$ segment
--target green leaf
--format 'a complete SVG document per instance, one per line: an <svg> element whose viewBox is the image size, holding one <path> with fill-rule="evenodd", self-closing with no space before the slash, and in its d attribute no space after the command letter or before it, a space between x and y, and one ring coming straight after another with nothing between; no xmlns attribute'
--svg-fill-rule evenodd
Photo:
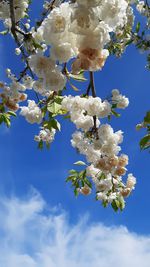
<svg viewBox="0 0 150 267"><path fill-rule="evenodd" d="M3 30L5 31L1 31L0 34L3 35L7 35L9 31L10 30Z"/></svg>
<svg viewBox="0 0 150 267"><path fill-rule="evenodd" d="M79 91L80 91L78 88L71 83L70 82L70 86L74 89L73 90L78 92Z"/></svg>
<svg viewBox="0 0 150 267"><path fill-rule="evenodd" d="M116 104L112 104L112 109L117 108L117 104L115 103Z"/></svg>
<svg viewBox="0 0 150 267"><path fill-rule="evenodd" d="M123 210L125 206L125 202L123 197L121 196L116 199L114 200L113 201L111 204L114 210L114 211L118 211L119 208L121 211Z"/></svg>
<svg viewBox="0 0 150 267"><path fill-rule="evenodd" d="M76 176L72 175L71 175L67 177L66 182L75 180L76 178Z"/></svg>
<svg viewBox="0 0 150 267"><path fill-rule="evenodd" d="M121 196L118 198L120 210L122 211L125 207L125 201L123 197Z"/></svg>
<svg viewBox="0 0 150 267"><path fill-rule="evenodd" d="M85 179L85 183L91 188L92 188L92 184L86 177Z"/></svg>
<svg viewBox="0 0 150 267"><path fill-rule="evenodd" d="M77 188L75 188L74 191L75 196L77 197L79 194L79 192Z"/></svg>
<svg viewBox="0 0 150 267"><path fill-rule="evenodd" d="M8 114L15 117L17 116L16 113L12 111L8 111L7 114Z"/></svg>
<svg viewBox="0 0 150 267"><path fill-rule="evenodd" d="M63 98L62 96L56 96L54 100L54 102L61 105Z"/></svg>
<svg viewBox="0 0 150 267"><path fill-rule="evenodd" d="M44 121L43 123L43 127L47 129L51 130L52 126L51 128L51 122L49 121Z"/></svg>
<svg viewBox="0 0 150 267"><path fill-rule="evenodd" d="M74 165L85 166L87 164L82 161L78 161L74 163Z"/></svg>
<svg viewBox="0 0 150 267"><path fill-rule="evenodd" d="M138 33L140 29L140 22L138 22L136 26L136 33Z"/></svg>
<svg viewBox="0 0 150 267"><path fill-rule="evenodd" d="M111 118L111 115L108 115L108 119L110 122Z"/></svg>
<svg viewBox="0 0 150 267"><path fill-rule="evenodd" d="M149 134L145 136L141 139L140 144L141 149L146 149L150 147L150 134Z"/></svg>
<svg viewBox="0 0 150 267"><path fill-rule="evenodd" d="M48 104L47 109L47 110L53 114L58 114L58 113L60 110L61 109L61 105L55 102L54 102L50 104Z"/></svg>
<svg viewBox="0 0 150 267"><path fill-rule="evenodd" d="M38 144L38 147L41 151L43 148L43 141L41 140Z"/></svg>
<svg viewBox="0 0 150 267"><path fill-rule="evenodd" d="M105 209L108 205L108 202L107 201L103 201L102 204Z"/></svg>
<svg viewBox="0 0 150 267"><path fill-rule="evenodd" d="M47 107L45 105L42 109L42 117L45 117L47 111Z"/></svg>
<svg viewBox="0 0 150 267"><path fill-rule="evenodd" d="M145 123L150 124L150 112L149 110L146 114L145 118L144 116L144 121Z"/></svg>
<svg viewBox="0 0 150 267"><path fill-rule="evenodd" d="M84 181L82 179L81 184L83 188L85 185Z"/></svg>
<svg viewBox="0 0 150 267"><path fill-rule="evenodd" d="M111 110L112 114L116 117L117 117L117 118L121 116L122 115L113 110Z"/></svg>
<svg viewBox="0 0 150 267"><path fill-rule="evenodd" d="M144 127L143 124L137 124L136 127L137 132L138 131L142 129Z"/></svg>
<svg viewBox="0 0 150 267"><path fill-rule="evenodd" d="M72 117L69 115L67 115L62 118L66 119L70 119Z"/></svg>
<svg viewBox="0 0 150 267"><path fill-rule="evenodd" d="M50 143L46 142L46 148L49 149L50 149Z"/></svg>
<svg viewBox="0 0 150 267"><path fill-rule="evenodd" d="M6 115L8 114L3 114L3 120L7 127L9 128L11 125L10 118Z"/></svg>
<svg viewBox="0 0 150 267"><path fill-rule="evenodd" d="M53 119L49 121L45 121L44 120L43 127L49 129L50 131L53 127L55 130L59 130L60 131L61 130L61 126L59 122L57 120Z"/></svg>
<svg viewBox="0 0 150 267"><path fill-rule="evenodd" d="M52 128L53 128L59 131L61 130L61 126L59 122L56 120L52 120L51 122Z"/></svg>
<svg viewBox="0 0 150 267"><path fill-rule="evenodd" d="M0 123L1 125L4 121L3 115L0 114Z"/></svg>
<svg viewBox="0 0 150 267"><path fill-rule="evenodd" d="M4 103L0 103L0 112L4 113L5 111Z"/></svg>
<svg viewBox="0 0 150 267"><path fill-rule="evenodd" d="M68 75L70 79L71 78L75 80L83 82L87 80L84 76L84 73L82 72L78 74L73 74L69 73Z"/></svg>
<svg viewBox="0 0 150 267"><path fill-rule="evenodd" d="M112 201L111 205L115 212L117 212L119 208L118 207L118 202L115 201L117 200L113 200L113 203Z"/></svg>
<svg viewBox="0 0 150 267"><path fill-rule="evenodd" d="M41 45L35 42L34 41L33 39L32 41L35 48L36 50L37 48L42 50L43 49Z"/></svg>
<svg viewBox="0 0 150 267"><path fill-rule="evenodd" d="M128 40L125 44L126 46L132 43L133 41L133 39Z"/></svg>
<svg viewBox="0 0 150 267"><path fill-rule="evenodd" d="M100 180L102 180L106 178L106 176L103 172L98 178Z"/></svg>
<svg viewBox="0 0 150 267"><path fill-rule="evenodd" d="M82 170L84 171L79 172L79 177L80 179L84 179L86 176L86 170Z"/></svg>
<svg viewBox="0 0 150 267"><path fill-rule="evenodd" d="M59 115L63 115L69 112L67 111L62 109L61 106L61 105L63 98L62 96L58 96L56 97L55 97L54 101L48 104L47 109L51 114L52 112L52 115L53 117Z"/></svg>
<svg viewBox="0 0 150 267"><path fill-rule="evenodd" d="M76 170L73 169L68 171L70 172L68 173L76 175L77 177L78 173Z"/></svg>

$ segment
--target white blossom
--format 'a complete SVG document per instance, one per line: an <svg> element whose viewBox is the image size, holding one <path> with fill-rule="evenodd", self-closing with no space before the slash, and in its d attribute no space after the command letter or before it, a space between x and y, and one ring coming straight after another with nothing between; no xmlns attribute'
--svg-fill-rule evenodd
<svg viewBox="0 0 150 267"><path fill-rule="evenodd" d="M119 90L115 89L113 90L112 91L112 98L113 104L114 102L117 106L117 108L124 109L129 105L129 99L126 97L120 94Z"/></svg>
<svg viewBox="0 0 150 267"><path fill-rule="evenodd" d="M45 128L41 128L41 129L39 133L39 134L34 137L34 140L39 142L42 141L47 143L47 144L51 143L54 139L56 131L56 130L52 128L51 130Z"/></svg>
<svg viewBox="0 0 150 267"><path fill-rule="evenodd" d="M127 180L127 182L126 187L130 189L131 190L133 190L136 183L136 178L131 174L129 174Z"/></svg>
<svg viewBox="0 0 150 267"><path fill-rule="evenodd" d="M41 110L37 105L34 100L28 100L28 106L25 106L21 107L21 110L20 115L24 116L28 122L32 124L35 123L39 123L37 124L41 123L42 119L42 114Z"/></svg>
<svg viewBox="0 0 150 267"><path fill-rule="evenodd" d="M22 18L26 15L26 11L28 7L29 1L27 0L14 0L14 8L16 21L17 21L21 18ZM10 18L10 5L8 0L4 0L0 1L0 18L2 19L6 19Z"/></svg>

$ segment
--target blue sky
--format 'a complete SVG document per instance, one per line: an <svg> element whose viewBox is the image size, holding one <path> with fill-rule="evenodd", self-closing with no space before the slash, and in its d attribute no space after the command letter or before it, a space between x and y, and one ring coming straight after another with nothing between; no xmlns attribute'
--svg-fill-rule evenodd
<svg viewBox="0 0 150 267"><path fill-rule="evenodd" d="M137 184L136 189L128 200L125 210L121 213L114 213L110 208L104 209L99 202L94 201L94 195L87 197L80 196L76 199L69 184L66 185L65 180L68 174L68 170L73 168L73 162L82 159L71 146L70 141L74 128L70 122L62 121L62 132L57 134L55 142L52 145L50 150L38 151L37 144L33 141L35 133L38 133L38 126L28 124L23 117L19 117L13 120L12 126L9 130L4 127L0 128L0 144L1 148L0 153L0 213L3 218L3 225L9 219L14 223L20 215L19 211L27 215L26 220L20 223L19 230L27 234L32 230L25 226L27 222L31 223L30 218L30 206L34 205L31 211L33 218L32 223L37 223L37 229L41 229L41 220L48 220L48 212L51 212L50 218L54 223L57 216L53 214L53 208L60 217L60 224L66 224L68 229L62 238L67 238L67 233L70 233L72 224L76 226L83 240L82 229L77 223L82 221L84 216L89 215L88 223L84 223L85 230L90 236L90 229L86 225L95 225L93 231L102 232L104 236L100 238L101 242L97 246L102 247L102 240L106 235L112 231L117 236L114 241L110 233L110 242L115 242L116 245L123 236L128 244L133 242L133 247L139 248L139 261L147 257L150 258L150 252L146 250L146 246L150 241L148 236L150 235L150 215L149 211L150 201L150 191L149 166L150 156L148 152L141 152L138 144L140 139L144 132L136 132L135 128L136 124L142 121L145 113L149 108L150 90L149 91L150 77L150 73L145 69L146 61L146 56L135 49L136 48L131 45L121 59L110 57L107 61L103 70L95 74L95 79L97 91L97 95L103 98L107 97L110 93L112 89L118 89L129 98L130 104L128 108L123 111L120 119L113 118L111 124L115 130L123 130L124 134L124 141L122 145L122 151L130 156L128 170L137 177ZM6 35L5 39L1 38L0 45L0 54L1 58L0 67L0 78L4 79L4 69L8 67L15 71L20 72L20 67L18 57L12 54L12 50L15 46ZM10 230L12 241L15 236L16 226L12 229L9 224L4 231L2 223L0 223L0 230L3 234L0 243L2 245L3 238L7 239L7 235ZM94 265L94 261L97 262L98 258L95 256L92 267L100 267L109 266L118 258L113 258L102 265ZM14 258L14 267L20 267L22 262ZM27 262L25 266L43 266L32 262ZM54 267L53 263L47 262L42 265L48 267ZM51 246L46 242L42 241L41 250L46 246ZM70 246L62 243L62 247L69 251ZM28 249L32 240L26 238L27 245ZM138 245L139 239L142 240L143 247ZM68 267L70 263L64 261L64 266ZM135 262L133 264L126 262L127 266L134 266ZM145 259L143 267L147 267L147 261ZM45 200L46 202L46 209L42 207ZM34 8L34 16L39 11ZM10 248L6 246L5 250L6 254ZM2 262L2 267L7 267L7 264ZM16 212L14 217L13 208L16 207ZM91 238L95 243L94 233ZM86 266L85 261L79 266ZM78 252L77 255L73 255L75 263ZM55 261L56 266L59 266L59 262ZM11 246L16 250L16 244ZM87 245L82 241L81 246ZM59 229L54 230L56 235ZM27 256L31 254L26 250ZM36 237L35 231L32 238ZM33 244L33 252L36 246ZM142 251L146 251L143 257ZM32 261L36 259L32 256ZM39 193L35 192L34 187ZM125 245L122 250L126 249ZM123 229L120 225L124 225ZM21 240L25 240L24 236ZM79 245L79 241L75 241ZM16 251L12 256L16 255ZM116 251L113 255L117 255ZM43 235L44 231L42 227Z"/></svg>

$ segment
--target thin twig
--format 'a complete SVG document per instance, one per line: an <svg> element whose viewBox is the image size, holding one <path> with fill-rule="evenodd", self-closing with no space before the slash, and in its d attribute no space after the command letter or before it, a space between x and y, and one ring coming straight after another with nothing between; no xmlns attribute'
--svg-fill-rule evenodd
<svg viewBox="0 0 150 267"><path fill-rule="evenodd" d="M14 4L14 0L10 0L10 10L11 26L11 31L15 40L16 43L20 49L24 60L25 61L28 68L33 79L34 77L33 73L29 65L29 63L27 57L28 57L25 52L23 48L21 43L20 42L16 33L16 23L15 19Z"/></svg>
<svg viewBox="0 0 150 267"><path fill-rule="evenodd" d="M20 49L24 60L26 63L27 67L29 70L32 77L33 79L34 77L33 73L29 65L29 63L27 57L28 57L25 52L23 48L21 43L20 42L16 33L16 23L15 19L14 4L14 0L10 0L10 10L11 26L11 33L12 33L16 43Z"/></svg>
<svg viewBox="0 0 150 267"><path fill-rule="evenodd" d="M89 82L89 84L87 88L86 95L87 96L89 96L90 91L91 87L91 82Z"/></svg>
<svg viewBox="0 0 150 267"><path fill-rule="evenodd" d="M34 75L31 69L28 61L28 57L25 52L23 46L22 48L22 44L20 42L16 33L16 23L15 19L14 4L14 0L10 0L10 10L11 26L11 32L14 38L16 43L20 49L24 60L25 61L27 66L26 66L25 70L27 70L28 69L32 78L34 79ZM40 101L38 94L35 92L36 97L38 101L39 103Z"/></svg>
<svg viewBox="0 0 150 267"><path fill-rule="evenodd" d="M49 6L47 10L43 11L41 20L39 21L37 21L37 22L36 31L38 27L41 26L42 23L47 15L51 12L54 7L54 5L56 0L51 0L53 1L49 3Z"/></svg>
<svg viewBox="0 0 150 267"><path fill-rule="evenodd" d="M95 99L96 95L96 92L94 80L94 76L93 72L90 71L90 85L92 93L92 95ZM97 117L95 116L93 116L94 123L93 130L96 134L96 138L98 139L99 137L98 136L97 125L96 121L97 123Z"/></svg>
<svg viewBox="0 0 150 267"><path fill-rule="evenodd" d="M96 95L96 92L94 80L94 76L93 72L90 71L90 79L91 85L92 95L95 99Z"/></svg>

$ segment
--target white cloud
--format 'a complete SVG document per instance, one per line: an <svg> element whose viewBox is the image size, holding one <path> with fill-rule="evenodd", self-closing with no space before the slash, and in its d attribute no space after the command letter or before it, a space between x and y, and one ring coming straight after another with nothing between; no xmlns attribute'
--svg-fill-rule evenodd
<svg viewBox="0 0 150 267"><path fill-rule="evenodd" d="M36 192L32 192L32 194L23 200L13 197L11 199L5 198L0 198L0 266L3 267L108 267L112 266L119 267L150 267L150 237L141 236L130 232L124 227L107 227L102 224L90 224L85 217L79 221L76 225L69 224L66 213L56 208L48 210L44 201L40 195Z"/></svg>

